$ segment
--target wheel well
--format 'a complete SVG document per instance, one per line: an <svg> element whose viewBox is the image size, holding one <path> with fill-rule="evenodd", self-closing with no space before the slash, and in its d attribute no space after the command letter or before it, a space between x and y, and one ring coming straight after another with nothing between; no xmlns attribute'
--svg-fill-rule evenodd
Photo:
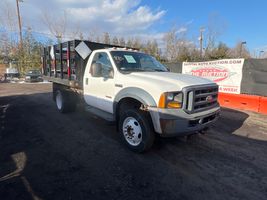
<svg viewBox="0 0 267 200"><path fill-rule="evenodd" d="M136 99L128 97L121 99L118 103L117 107L116 108L116 119L117 123L119 121L119 117L122 113L122 111L129 109L134 109L138 110L142 107L143 103ZM152 119L150 113L146 111L142 111L145 112L147 112L147 116L148 116L150 121L152 122Z"/></svg>
<svg viewBox="0 0 267 200"><path fill-rule="evenodd" d="M55 101L56 96L56 92L59 90L61 91L63 95L67 95L67 97L74 99L78 98L77 97L77 94L71 90L72 89L68 86L62 85L63 84L53 83L52 87L53 89L53 100Z"/></svg>
<svg viewBox="0 0 267 200"><path fill-rule="evenodd" d="M128 98L124 98L120 100L117 106L116 111L117 116L115 117L119 117L119 116L121 113L121 111L132 108L135 109L139 109L141 107L142 103L139 101L133 98L127 97Z"/></svg>
<svg viewBox="0 0 267 200"><path fill-rule="evenodd" d="M69 87L59 84L55 83L54 82L52 86L53 92L53 99L55 102L56 94L57 89L58 90L62 91L62 92L67 90L68 88Z"/></svg>

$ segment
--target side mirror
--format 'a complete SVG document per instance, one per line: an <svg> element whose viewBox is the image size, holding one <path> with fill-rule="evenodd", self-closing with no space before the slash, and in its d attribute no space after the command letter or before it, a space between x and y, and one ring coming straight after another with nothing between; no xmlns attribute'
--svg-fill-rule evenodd
<svg viewBox="0 0 267 200"><path fill-rule="evenodd" d="M101 77L102 75L102 64L98 63L93 63L91 66L91 75L94 77Z"/></svg>
<svg viewBox="0 0 267 200"><path fill-rule="evenodd" d="M108 66L103 66L102 71L102 76L106 79L113 78L114 76L114 71L112 67L107 65Z"/></svg>
<svg viewBox="0 0 267 200"><path fill-rule="evenodd" d="M111 67L109 74L109 78L114 78L114 71Z"/></svg>
<svg viewBox="0 0 267 200"><path fill-rule="evenodd" d="M168 66L164 65L163 66L168 70L166 71L170 72L170 68Z"/></svg>

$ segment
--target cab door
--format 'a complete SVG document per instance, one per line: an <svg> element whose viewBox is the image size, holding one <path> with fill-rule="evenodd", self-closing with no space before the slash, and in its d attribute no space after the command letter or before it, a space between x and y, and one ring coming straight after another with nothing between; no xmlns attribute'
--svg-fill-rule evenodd
<svg viewBox="0 0 267 200"><path fill-rule="evenodd" d="M114 87L114 69L111 63L110 59L111 59L109 55L105 52L96 52L93 57L89 71L87 71L87 78L85 78L84 91L84 98L87 104L91 106L113 114ZM91 73L91 68L94 63L100 64L97 66L101 67L100 72L101 73L96 76Z"/></svg>

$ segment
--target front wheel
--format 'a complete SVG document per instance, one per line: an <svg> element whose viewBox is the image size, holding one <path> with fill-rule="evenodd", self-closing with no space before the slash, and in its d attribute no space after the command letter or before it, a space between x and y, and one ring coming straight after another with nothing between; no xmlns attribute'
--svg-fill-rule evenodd
<svg viewBox="0 0 267 200"><path fill-rule="evenodd" d="M120 116L119 125L119 131L122 139L126 146L132 150L132 151L141 153L149 149L153 144L155 136L150 119L148 114L143 111L141 111L133 109L130 109L124 112L123 112L121 118Z"/></svg>

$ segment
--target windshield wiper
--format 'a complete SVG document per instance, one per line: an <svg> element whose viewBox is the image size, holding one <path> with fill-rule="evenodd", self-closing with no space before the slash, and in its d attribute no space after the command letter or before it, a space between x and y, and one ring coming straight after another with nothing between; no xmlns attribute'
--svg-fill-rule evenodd
<svg viewBox="0 0 267 200"><path fill-rule="evenodd" d="M121 68L122 71L147 71L141 68Z"/></svg>
<svg viewBox="0 0 267 200"><path fill-rule="evenodd" d="M166 72L166 70L160 69L154 69L154 71L161 72Z"/></svg>

